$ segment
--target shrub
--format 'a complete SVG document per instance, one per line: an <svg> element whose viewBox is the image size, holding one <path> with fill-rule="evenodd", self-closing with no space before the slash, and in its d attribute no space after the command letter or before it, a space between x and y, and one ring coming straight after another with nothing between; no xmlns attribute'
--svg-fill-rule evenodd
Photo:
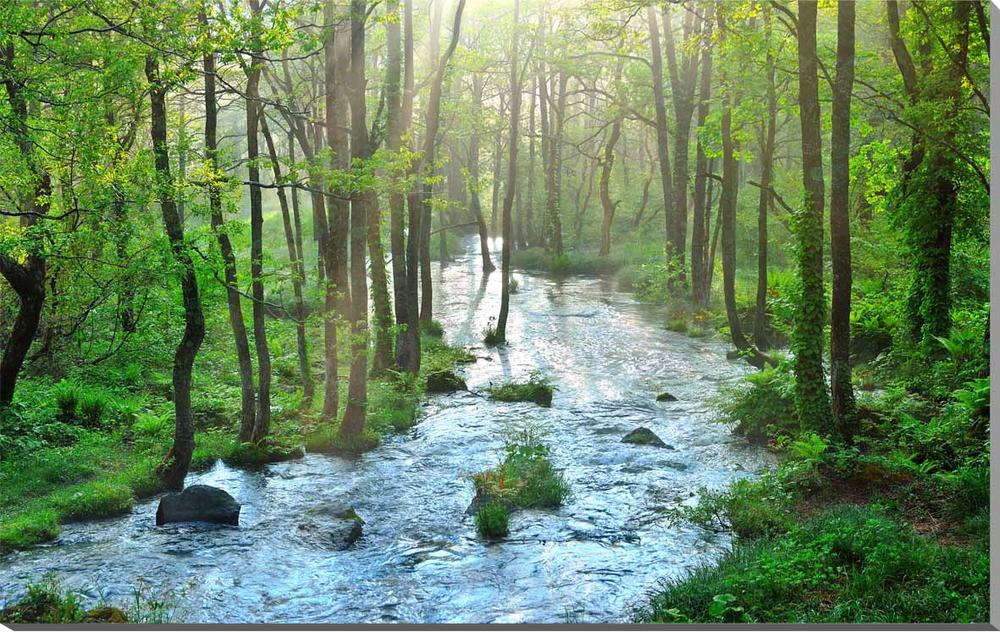
<svg viewBox="0 0 1000 632"><path fill-rule="evenodd" d="M497 345L503 342L500 338L495 322L495 318L491 317L487 325L482 331L483 340L486 345L492 346Z"/></svg>
<svg viewBox="0 0 1000 632"><path fill-rule="evenodd" d="M0 621L16 624L56 624L79 623L84 619L85 612L74 591L63 591L60 585L51 577L47 577L43 583L28 586L26 595L15 604L5 607L0 613Z"/></svg>
<svg viewBox="0 0 1000 632"><path fill-rule="evenodd" d="M509 514L507 509L503 504L491 503L483 506L478 510L475 516L475 525L480 535L489 538L502 538L509 534Z"/></svg>
<svg viewBox="0 0 1000 632"><path fill-rule="evenodd" d="M715 401L716 408L720 414L719 421L726 423L735 423L734 432L757 442L763 442L781 435L795 435L799 429L794 403L794 378L791 362L782 360L776 367L768 367L760 371L749 374L734 385L723 387Z"/></svg>
<svg viewBox="0 0 1000 632"><path fill-rule="evenodd" d="M442 324L436 320L431 320L428 322L421 324L421 332L433 337L440 338L444 335L444 329Z"/></svg>
<svg viewBox="0 0 1000 632"><path fill-rule="evenodd" d="M703 487L699 491L699 501L692 507L684 506L672 511L671 515L674 520L683 519L703 528L715 531L731 531L742 538L751 539L767 537L785 533L792 523L792 496L783 486L779 478L772 474L755 480L740 479L722 491L711 491Z"/></svg>
<svg viewBox="0 0 1000 632"><path fill-rule="evenodd" d="M988 620L989 564L987 552L941 545L915 534L912 529L870 508L847 507L829 510L807 521L781 539L760 539L749 542L738 541L731 552L716 565L703 567L684 579L668 582L654 598L642 618L651 621L677 621L681 617L697 622L720 621L720 614L749 622L982 622ZM724 601L725 611L717 604Z"/></svg>

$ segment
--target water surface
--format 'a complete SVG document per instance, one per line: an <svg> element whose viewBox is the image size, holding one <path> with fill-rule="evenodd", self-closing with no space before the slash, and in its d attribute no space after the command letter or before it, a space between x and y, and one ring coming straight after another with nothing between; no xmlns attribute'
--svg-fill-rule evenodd
<svg viewBox="0 0 1000 632"><path fill-rule="evenodd" d="M187 481L222 486L243 504L240 528L154 527L155 499L138 504L128 516L66 525L58 542L0 559L0 594L12 599L50 570L92 599L127 600L140 580L175 604L173 618L180 622L235 622L312 623L383 622L546 623L627 621L660 579L679 576L711 561L730 544L726 537L670 522L664 510L691 501L699 486L718 487L767 465L765 454L735 439L725 427L710 422L709 401L721 383L738 378L747 368L726 360L724 344L665 331L661 309L639 303L606 278L557 279L518 273L519 292L513 295L506 348L483 347L480 332L499 311L500 271L483 280L475 238L464 241L466 252L445 266L434 266L436 315L451 343L468 347L479 360L463 369L472 393L431 397L417 427L356 460L316 454L251 472L220 465ZM574 494L559 511L521 511L512 516L510 538L497 544L481 540L466 510L473 496L470 474L496 464L503 430L529 423L541 428ZM332 500L348 501L366 521L364 536L350 550L332 551L303 536L297 520L310 507ZM536 369L549 377L557 387L552 408L489 402L481 393L488 384L526 376ZM673 450L621 444L621 436L641 425L653 429ZM655 396L666 389L679 400L657 404Z"/></svg>

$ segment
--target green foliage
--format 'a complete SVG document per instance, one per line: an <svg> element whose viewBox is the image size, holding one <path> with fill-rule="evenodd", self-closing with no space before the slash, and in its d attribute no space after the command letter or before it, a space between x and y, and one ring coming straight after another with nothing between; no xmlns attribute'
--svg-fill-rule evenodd
<svg viewBox="0 0 1000 632"><path fill-rule="evenodd" d="M562 474L556 470L548 458L549 450L532 428L512 432L506 437L502 460L498 467L475 475L473 479L477 497L489 503L500 503L522 508L549 508L561 506L569 496L570 490Z"/></svg>
<svg viewBox="0 0 1000 632"><path fill-rule="evenodd" d="M421 325L421 332L429 336L440 338L444 335L444 329L442 324L436 320L432 320Z"/></svg>
<svg viewBox="0 0 1000 632"><path fill-rule="evenodd" d="M736 424L733 431L759 443L775 439L781 435L797 435L798 427L794 405L794 379L791 362L781 361L777 366L765 368L757 372L751 373L733 385L724 386L715 400L720 422Z"/></svg>
<svg viewBox="0 0 1000 632"><path fill-rule="evenodd" d="M829 510L796 526L787 536L737 542L732 552L726 555L717 566L701 568L685 579L666 583L642 618L649 621L810 622L982 622L988 619L988 556L986 552L941 545L914 533L910 527L869 508L843 508Z"/></svg>
<svg viewBox="0 0 1000 632"><path fill-rule="evenodd" d="M755 480L741 479L722 491L711 491L705 488L699 489L698 502L692 506L682 506L670 512L672 520L690 522L702 528L714 531L731 531L741 537L751 539L779 535L787 531L792 523L792 495L785 489L777 476L769 475Z"/></svg>
<svg viewBox="0 0 1000 632"><path fill-rule="evenodd" d="M0 526L0 554L29 547L39 542L51 540L57 537L59 533L59 518L57 513L51 508L32 512L24 513L14 518L4 521Z"/></svg>
<svg viewBox="0 0 1000 632"><path fill-rule="evenodd" d="M93 391L86 391L80 399L79 406L79 411L80 415L87 425L91 427L96 427L100 426L103 415L108 404L107 396L102 393Z"/></svg>
<svg viewBox="0 0 1000 632"><path fill-rule="evenodd" d="M490 386L487 390L491 400L506 402L533 402L540 406L547 407L551 406L554 389L549 379L537 372L532 372L526 382L511 382L498 386Z"/></svg>
<svg viewBox="0 0 1000 632"><path fill-rule="evenodd" d="M81 387L77 384L70 381L64 380L56 384L52 392L62 420L68 421L76 419L77 415L78 406L83 395Z"/></svg>
<svg viewBox="0 0 1000 632"><path fill-rule="evenodd" d="M27 594L16 603L6 607L0 613L0 619L6 623L23 624L69 624L83 622L85 611L74 591L63 591L62 586L50 575L42 583L30 585L27 589Z"/></svg>
<svg viewBox="0 0 1000 632"><path fill-rule="evenodd" d="M475 515L475 523L477 530L482 537L493 538L501 538L507 536L509 532L509 513L507 509L503 504L491 503L483 506L479 509Z"/></svg>
<svg viewBox="0 0 1000 632"><path fill-rule="evenodd" d="M483 342L489 346L494 346L505 342L500 337L494 317L491 317L488 323L482 331Z"/></svg>

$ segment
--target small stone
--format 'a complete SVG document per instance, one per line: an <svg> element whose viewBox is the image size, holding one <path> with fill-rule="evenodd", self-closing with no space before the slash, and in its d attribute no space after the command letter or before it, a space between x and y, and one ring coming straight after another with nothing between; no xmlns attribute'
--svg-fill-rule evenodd
<svg viewBox="0 0 1000 632"><path fill-rule="evenodd" d="M664 392L657 395L656 400L658 402L668 402L677 401L677 398L669 392Z"/></svg>

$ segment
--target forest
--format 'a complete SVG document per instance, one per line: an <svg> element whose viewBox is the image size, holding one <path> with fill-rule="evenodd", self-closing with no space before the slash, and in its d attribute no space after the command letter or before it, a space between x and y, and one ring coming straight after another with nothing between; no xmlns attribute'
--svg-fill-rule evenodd
<svg viewBox="0 0 1000 632"><path fill-rule="evenodd" d="M0 611L0 623L354 623L985 623L990 621L990 3L976 0L18 0L0 3Z"/></svg>

